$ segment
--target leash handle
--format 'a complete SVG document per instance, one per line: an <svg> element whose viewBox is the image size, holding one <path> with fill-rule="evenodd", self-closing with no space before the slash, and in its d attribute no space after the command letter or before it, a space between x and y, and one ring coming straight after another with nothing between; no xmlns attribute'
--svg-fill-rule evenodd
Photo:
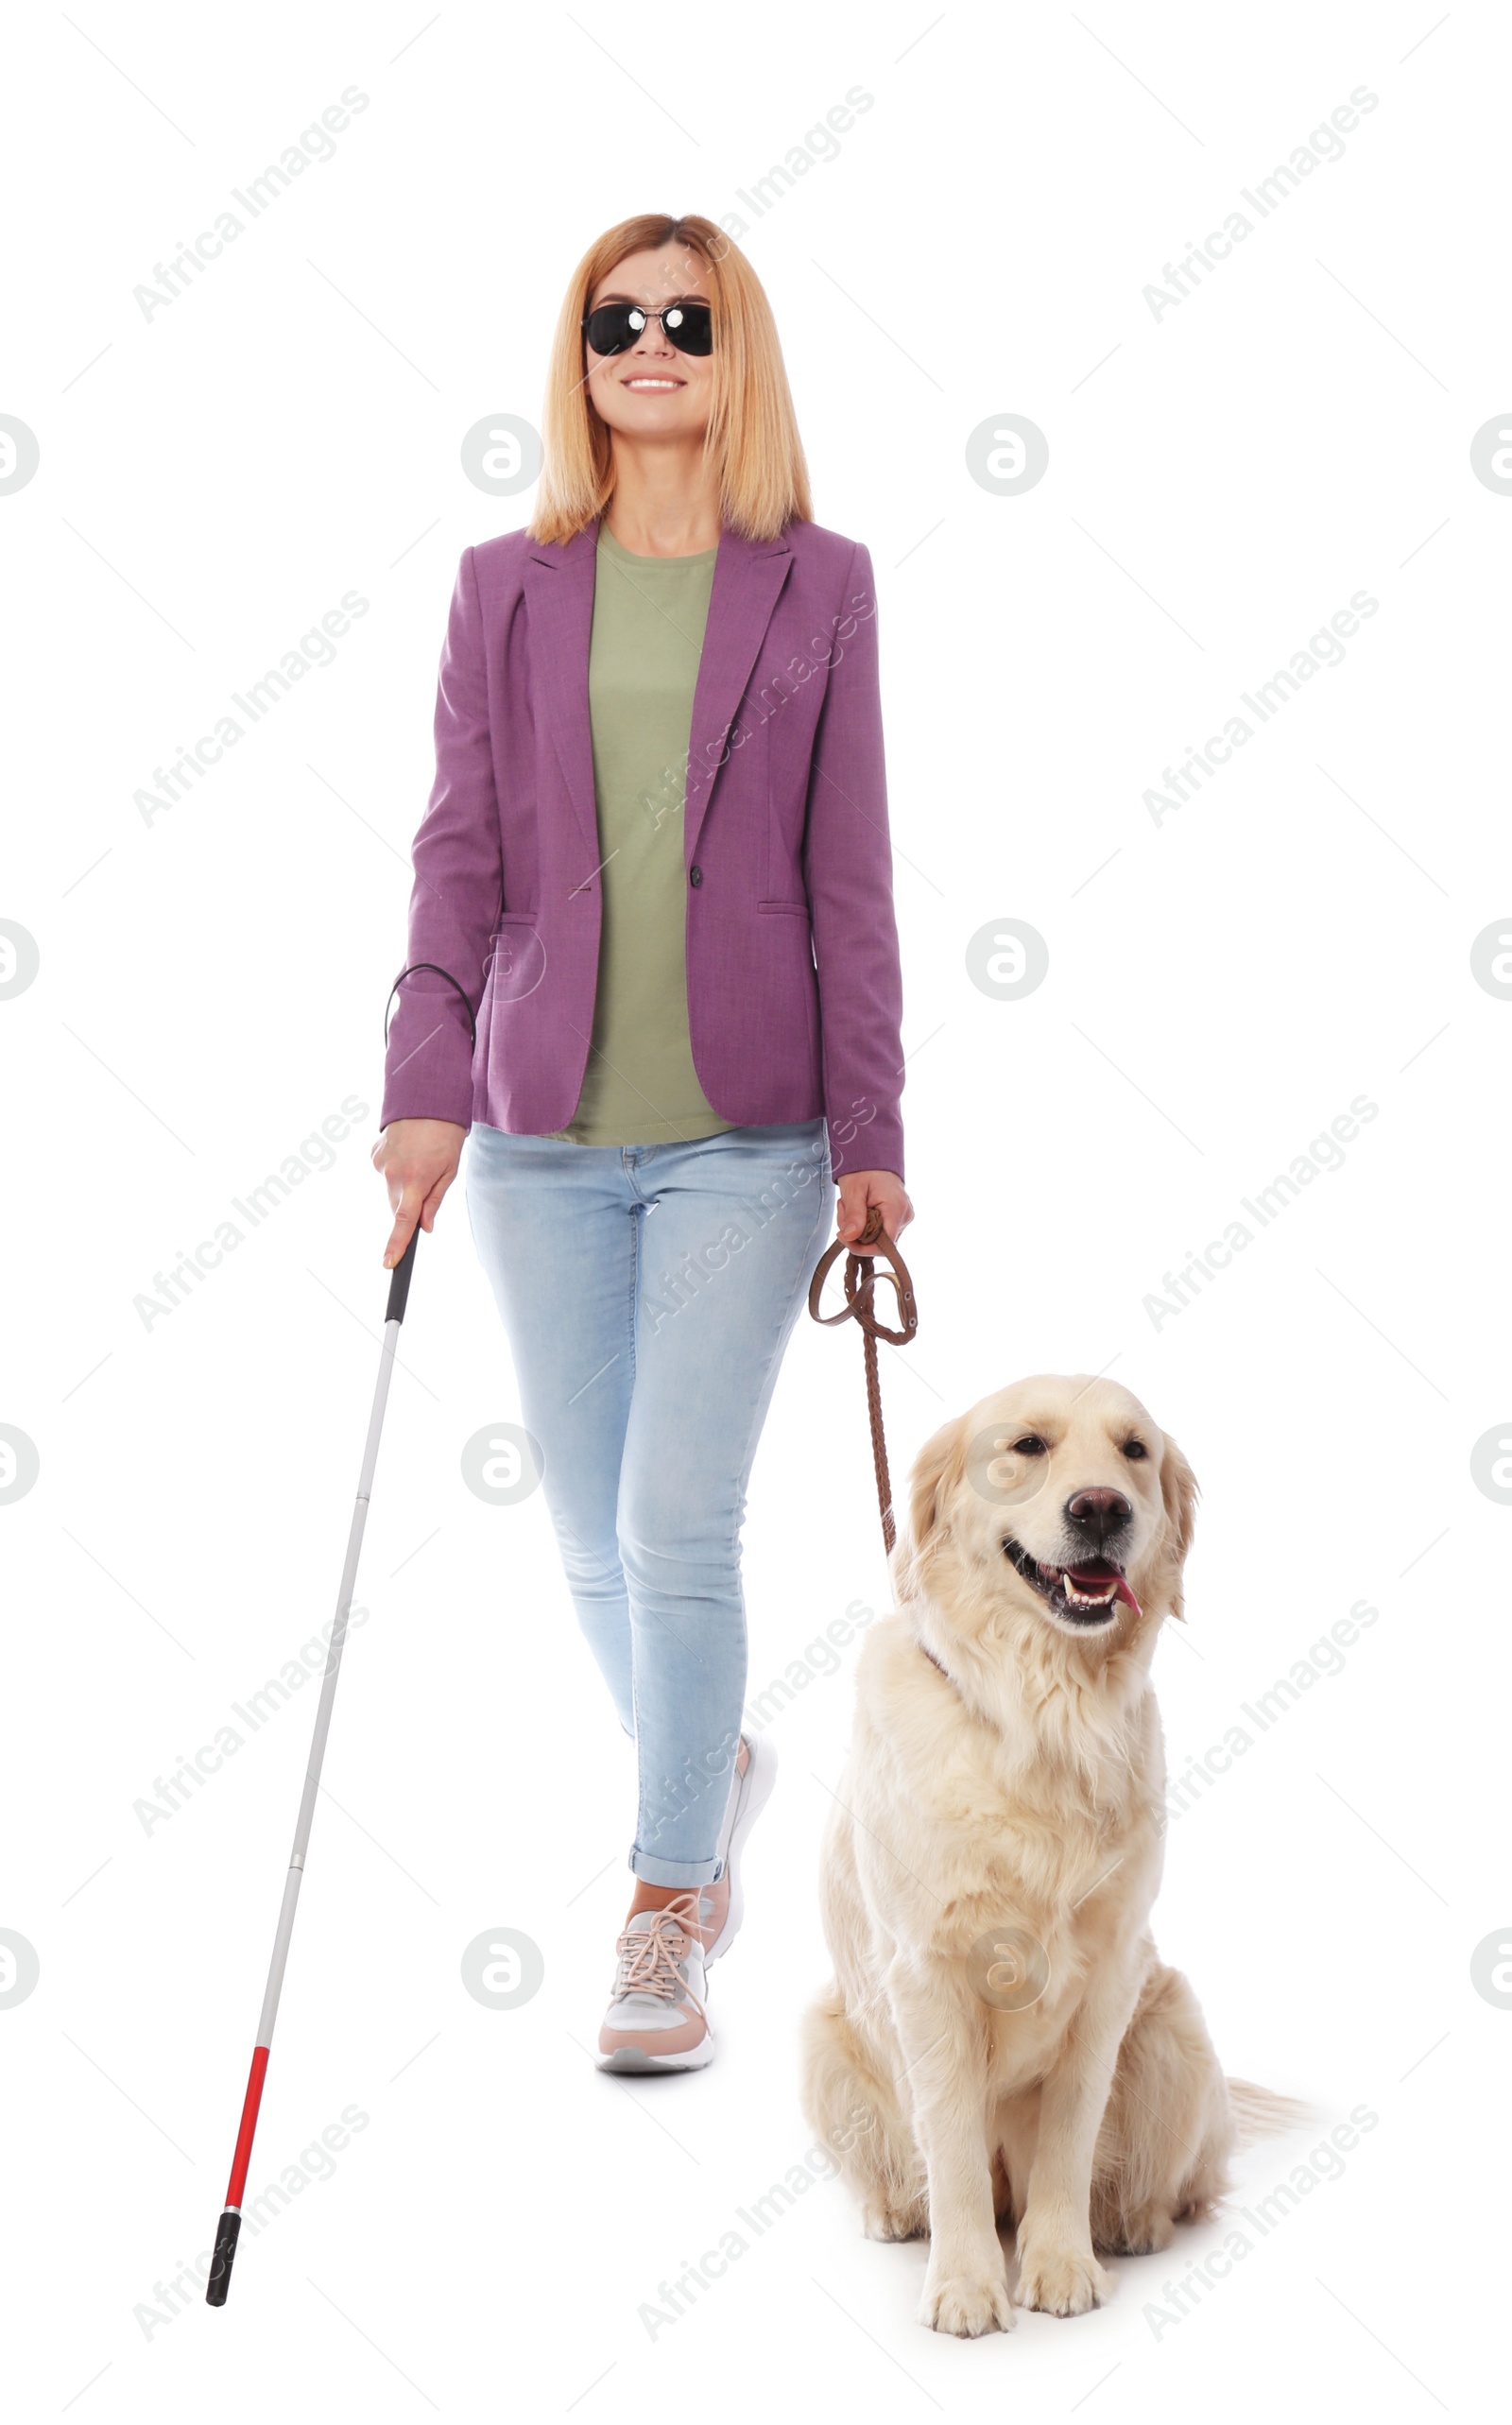
<svg viewBox="0 0 1512 2425"><path fill-rule="evenodd" d="M896 1346L907 1346L917 1333L919 1317L911 1276L895 1244L884 1229L880 1207L872 1205L854 1248L837 1237L824 1252L811 1281L807 1304L812 1318L828 1328L853 1316L869 1338L882 1338ZM876 1315L874 1298L878 1256L860 1254L855 1247L875 1246L890 1266L879 1275L894 1286L901 1329L888 1328ZM823 1284L834 1262L843 1252L848 1256L843 1279L847 1304L830 1316L819 1312Z"/></svg>
<svg viewBox="0 0 1512 2425"><path fill-rule="evenodd" d="M825 1251L811 1280L807 1307L812 1317L826 1328L854 1317L862 1331L869 1428L885 1549L889 1557L895 1545L896 1534L881 1400L877 1342L880 1337L900 1348L908 1345L917 1333L919 1318L911 1277L892 1239L885 1231L880 1207L872 1205L854 1248L837 1237ZM876 1256L860 1254L855 1248L875 1246L890 1266L879 1275L894 1284L901 1328L895 1330L880 1320L875 1310ZM844 1276L846 1305L834 1315L825 1316L819 1310L823 1284L836 1258L847 1253Z"/></svg>

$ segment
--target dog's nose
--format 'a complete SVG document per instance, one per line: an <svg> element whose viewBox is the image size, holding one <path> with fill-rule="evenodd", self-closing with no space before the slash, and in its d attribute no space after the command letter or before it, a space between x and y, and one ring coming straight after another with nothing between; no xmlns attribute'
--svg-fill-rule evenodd
<svg viewBox="0 0 1512 2425"><path fill-rule="evenodd" d="M1132 1514L1131 1504L1118 1490L1106 1487L1093 1487L1078 1491L1066 1503L1065 1513L1072 1523L1099 1548L1129 1522Z"/></svg>

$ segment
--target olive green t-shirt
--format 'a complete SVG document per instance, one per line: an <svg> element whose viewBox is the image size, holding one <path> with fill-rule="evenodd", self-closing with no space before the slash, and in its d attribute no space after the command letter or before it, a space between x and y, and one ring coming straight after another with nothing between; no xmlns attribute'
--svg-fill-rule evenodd
<svg viewBox="0 0 1512 2425"><path fill-rule="evenodd" d="M626 550L600 523L589 663L589 694L601 868L602 925L593 1040L576 1115L558 1139L591 1145L654 1144L706 1137L734 1126L715 1113L699 1085L691 1052L686 991L683 816L693 706L717 549L681 558L646 558Z"/></svg>

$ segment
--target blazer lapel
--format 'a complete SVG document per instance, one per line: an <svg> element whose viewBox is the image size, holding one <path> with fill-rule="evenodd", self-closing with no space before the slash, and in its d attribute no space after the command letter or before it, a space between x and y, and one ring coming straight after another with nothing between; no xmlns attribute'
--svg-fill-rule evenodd
<svg viewBox="0 0 1512 2425"><path fill-rule="evenodd" d="M685 860L690 864L726 751L727 739L793 559L785 537L752 542L727 524L722 526L712 585L707 627L693 701L684 820ZM533 632L542 645L532 649L558 759L582 833L596 867L600 851L593 763L589 676L598 525L597 516L564 543L533 544L525 563L526 596Z"/></svg>
<svg viewBox="0 0 1512 2425"><path fill-rule="evenodd" d="M785 536L767 541L751 541L727 524L722 528L710 599L709 615L693 703L684 823L686 864L692 863L739 705L793 559Z"/></svg>
<svg viewBox="0 0 1512 2425"><path fill-rule="evenodd" d="M533 543L524 564L525 593L532 635L531 658L543 696L557 753L593 867L597 867L600 855L593 775L588 674L594 587L597 517L565 542Z"/></svg>

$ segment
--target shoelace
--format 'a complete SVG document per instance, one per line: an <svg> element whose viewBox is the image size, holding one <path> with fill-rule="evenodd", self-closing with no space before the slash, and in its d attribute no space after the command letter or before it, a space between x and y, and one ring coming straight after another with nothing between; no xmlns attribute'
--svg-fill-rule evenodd
<svg viewBox="0 0 1512 2425"><path fill-rule="evenodd" d="M653 1914L650 1927L644 1931L626 1929L617 1939L616 1952L620 1966L615 1990L615 2001L631 1993L647 1993L670 2004L684 1996L702 2019L707 2017L704 2005L678 1967L694 1939L698 1918L697 1891L691 1890Z"/></svg>

